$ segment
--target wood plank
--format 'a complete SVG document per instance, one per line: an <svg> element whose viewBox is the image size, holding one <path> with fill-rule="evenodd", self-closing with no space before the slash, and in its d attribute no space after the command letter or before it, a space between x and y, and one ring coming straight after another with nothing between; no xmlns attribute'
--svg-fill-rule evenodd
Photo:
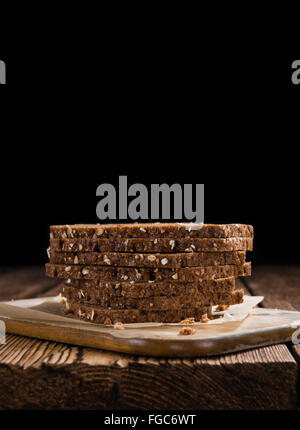
<svg viewBox="0 0 300 430"><path fill-rule="evenodd" d="M141 357L71 346L21 337L7 335L7 345L0 345L0 376L2 383L0 387L0 408L21 408L25 407L60 408L147 409L151 408L162 409L291 409L296 408L297 364L285 345L266 347L235 354L228 354L220 357L188 359L161 359ZM9 291L13 292L15 298L34 297L47 294L52 295L58 285L44 277L44 268L23 268L14 273L7 271L0 275L0 299L10 299Z"/></svg>
<svg viewBox="0 0 300 430"><path fill-rule="evenodd" d="M291 310L300 311L300 266L258 266L253 269L252 276L244 280L246 286L254 295L263 295L265 298L262 304L263 307L272 308L277 308ZM296 345L289 344L288 346L298 365L298 393L300 393L300 344ZM298 400L298 405L300 405L300 397ZM300 334L297 338L300 339Z"/></svg>
<svg viewBox="0 0 300 430"><path fill-rule="evenodd" d="M252 276L244 279L245 284L252 294L266 296L261 306L269 308L280 308L290 310L295 310L300 311L300 266L254 266L252 272Z"/></svg>
<svg viewBox="0 0 300 430"><path fill-rule="evenodd" d="M294 357L297 363L298 367L298 391L297 389L298 397L298 407L300 411L300 344L296 345L293 345L291 349L292 354ZM300 339L300 335L298 335L298 339Z"/></svg>
<svg viewBox="0 0 300 430"><path fill-rule="evenodd" d="M4 409L13 408L33 408L130 409L268 409L287 409L295 407L296 369L295 362L282 345L262 348L236 354L230 354L216 358L176 359L159 359L130 356L85 348L71 347L66 345L15 336L8 336L7 344L0 347L0 407Z"/></svg>

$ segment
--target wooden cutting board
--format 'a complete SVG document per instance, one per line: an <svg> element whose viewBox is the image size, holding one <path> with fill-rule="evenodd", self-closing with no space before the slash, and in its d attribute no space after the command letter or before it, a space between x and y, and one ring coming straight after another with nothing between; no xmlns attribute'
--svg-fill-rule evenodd
<svg viewBox="0 0 300 430"><path fill-rule="evenodd" d="M178 334L183 325L156 324L150 323L125 325L125 330L118 330L110 326L97 325L67 317L62 313L62 307L57 298L42 298L0 303L0 318L5 324L7 333L15 334L37 338L113 351L149 356L182 357L209 356L250 349L255 347L283 343L291 340L300 324L300 312L259 308L254 308L249 316L241 321L227 322L220 324L196 324L192 327L197 331L193 335L185 336Z"/></svg>

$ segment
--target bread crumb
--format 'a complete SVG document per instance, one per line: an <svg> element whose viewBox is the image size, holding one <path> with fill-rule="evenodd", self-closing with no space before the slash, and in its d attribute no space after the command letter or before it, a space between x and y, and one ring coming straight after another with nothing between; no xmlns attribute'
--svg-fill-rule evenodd
<svg viewBox="0 0 300 430"><path fill-rule="evenodd" d="M190 327L187 327L180 329L179 334L182 335L190 335L195 334L196 330Z"/></svg>
<svg viewBox="0 0 300 430"><path fill-rule="evenodd" d="M229 309L229 305L218 305L216 309L216 312L224 311L228 309Z"/></svg>
<svg viewBox="0 0 300 430"><path fill-rule="evenodd" d="M207 315L208 314L203 314L201 318L201 322L204 323L206 323L210 321L210 320Z"/></svg>
<svg viewBox="0 0 300 430"><path fill-rule="evenodd" d="M120 330L124 330L125 328L123 324L124 323L118 322L117 321L114 325L114 329Z"/></svg>
<svg viewBox="0 0 300 430"><path fill-rule="evenodd" d="M193 316L192 318L188 318L181 321L180 324L186 324L186 325L190 324L194 324L195 323L195 319Z"/></svg>

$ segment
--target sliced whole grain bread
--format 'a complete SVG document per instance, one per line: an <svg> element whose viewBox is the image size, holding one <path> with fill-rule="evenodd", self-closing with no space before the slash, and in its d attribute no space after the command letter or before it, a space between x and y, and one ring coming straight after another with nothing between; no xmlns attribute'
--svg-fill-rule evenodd
<svg viewBox="0 0 300 430"><path fill-rule="evenodd" d="M187 308L192 308L209 305L232 305L242 303L244 294L243 290L237 290L230 293L213 293L209 294L205 293L201 293L190 295L183 295L167 297L165 296L146 298L127 298L115 296L108 296L102 293L99 289L87 288L80 289L67 286L64 286L62 290L62 295L69 300L77 302L90 304L113 309L129 309L152 310L177 310Z"/></svg>
<svg viewBox="0 0 300 430"><path fill-rule="evenodd" d="M121 253L113 252L50 252L50 263L55 264L64 264L71 265L75 264L84 265L115 266L140 267L148 267L177 268L222 265L240 265L245 263L246 252L242 251L234 251L230 252L200 252L188 253L166 254Z"/></svg>
<svg viewBox="0 0 300 430"><path fill-rule="evenodd" d="M200 282L161 282L133 282L123 282L105 281L93 280L67 279L64 285L74 287L79 291L81 289L98 289L101 294L110 297L137 298L142 298L164 296L171 297L175 295L194 296L192 295L203 294L210 295L216 293L231 293L235 288L235 278L233 277L221 279L200 281Z"/></svg>
<svg viewBox="0 0 300 430"><path fill-rule="evenodd" d="M251 272L251 263L245 263L244 265L206 266L190 268L170 269L171 268L161 269L148 268L116 267L88 266L74 265L58 265L48 263L46 266L46 276L66 279L70 278L77 279L93 279L113 281L176 281L197 282L195 281L242 276L250 276Z"/></svg>
<svg viewBox="0 0 300 430"><path fill-rule="evenodd" d="M65 305L65 311L72 314L76 317L80 319L95 323L108 325L118 323L143 323L148 322L171 323L178 323L188 318L194 318L196 321L200 321L202 316L206 314L209 317L211 317L211 306L204 306L197 308L162 311L155 311L132 309L124 309L120 310L114 309L109 309L81 303L66 300Z"/></svg>
<svg viewBox="0 0 300 430"><path fill-rule="evenodd" d="M84 238L76 239L50 239L50 248L51 252L112 252L159 253L164 252L168 253L183 252L217 252L240 251L251 251L253 247L253 240L249 238L235 237L237 238L219 238L215 239L199 238L188 238L172 239L168 238L140 239L134 238L122 240L110 239L88 239Z"/></svg>
<svg viewBox="0 0 300 430"><path fill-rule="evenodd" d="M254 234L252 225L236 224L221 224L183 223L134 223L132 224L86 224L64 225L56 225L50 226L50 237L53 238L117 238L176 238L187 237L210 238L245 237L253 238Z"/></svg>

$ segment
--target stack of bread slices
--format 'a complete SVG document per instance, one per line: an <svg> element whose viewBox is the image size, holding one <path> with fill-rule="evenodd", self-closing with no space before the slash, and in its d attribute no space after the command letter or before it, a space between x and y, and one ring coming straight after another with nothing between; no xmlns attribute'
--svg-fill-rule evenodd
<svg viewBox="0 0 300 430"><path fill-rule="evenodd" d="M219 225L188 223L155 223L143 224L126 224L64 225L50 227L50 246L48 253L50 261L46 266L46 274L51 277L65 279L62 291L66 311L81 319L100 324L157 322L170 323L178 323L187 320L207 322L212 318L212 306L217 305L223 310L231 305L243 303L243 290L235 290L235 277L251 275L251 263L246 262L246 251L251 251L253 244L253 227L249 225L235 224Z"/></svg>

